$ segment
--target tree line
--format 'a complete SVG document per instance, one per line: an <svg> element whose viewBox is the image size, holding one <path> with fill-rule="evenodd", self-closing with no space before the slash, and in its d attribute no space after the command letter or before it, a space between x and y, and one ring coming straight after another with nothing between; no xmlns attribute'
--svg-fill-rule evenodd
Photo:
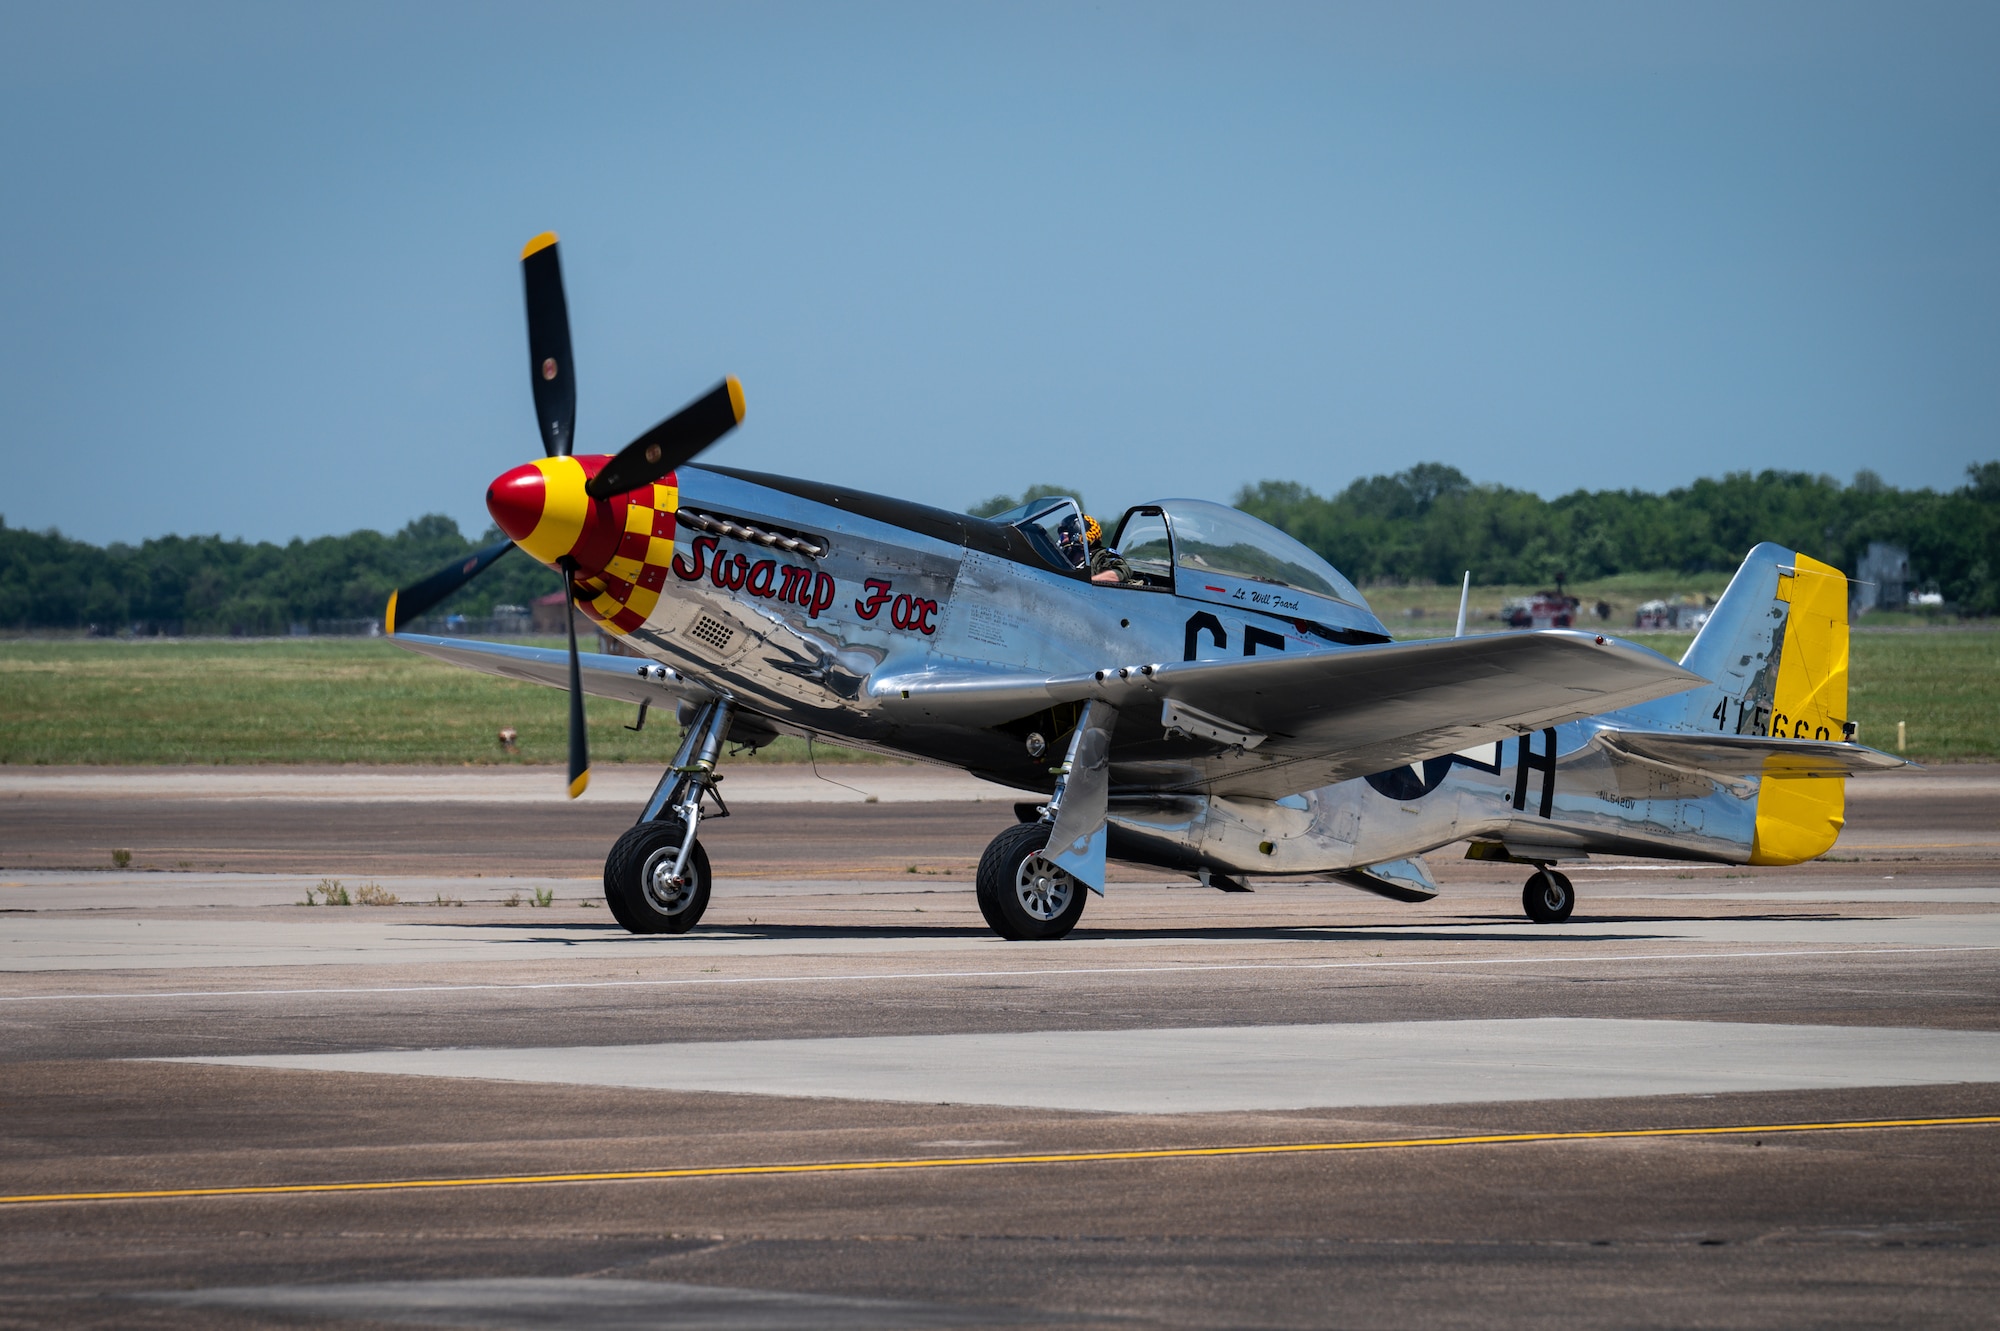
<svg viewBox="0 0 2000 1331"><path fill-rule="evenodd" d="M501 538L496 528L469 540L450 517L428 514L389 536L370 530L278 544L199 536L173 536L100 547L47 532L0 527L0 627L15 629L93 629L99 632L247 635L284 634L294 625L325 627L343 621L380 620L390 592ZM557 575L517 551L500 560L448 603L444 610L484 616L497 604L524 604L561 587Z"/></svg>
<svg viewBox="0 0 2000 1331"><path fill-rule="evenodd" d="M2000 461L1968 466L1966 485L1949 491L1895 489L1866 469L1845 485L1828 475L1774 471L1732 473L1659 494L1635 490L1575 491L1553 500L1501 485L1475 483L1453 466L1426 462L1397 473L1359 478L1332 496L1322 496L1294 481L1267 480L1238 490L1232 504L1288 532L1359 584L1456 584L1468 569L1477 585L1550 584L1561 578L1578 582L1621 573L1732 571L1759 541L1783 543L1853 574L1871 542L1884 541L1907 549L1918 588L1935 589L1965 614L2000 612ZM1082 496L1059 485L1037 484L1018 496L998 494L967 511L986 517L1046 495ZM1108 525L1116 523L1116 509L1096 515Z"/></svg>
<svg viewBox="0 0 2000 1331"><path fill-rule="evenodd" d="M1292 481L1266 481L1239 491L1234 505L1290 533L1357 582L1457 582L1467 569L1480 585L1550 583L1560 576L1577 581L1626 572L1732 570L1759 540L1781 543L1853 574L1872 540L1906 548L1917 587L1934 588L1964 613L1991 614L2000 609L2000 461L1968 466L1966 485L1946 492L1895 489L1867 470L1846 485L1826 475L1773 471L1732 473L1659 494L1633 490L1575 491L1552 500L1501 485L1475 484L1454 467L1427 462L1398 473L1360 478L1332 497L1323 497Z"/></svg>
<svg viewBox="0 0 2000 1331"><path fill-rule="evenodd" d="M1467 568L1480 584L1575 581L1632 571L1732 569L1760 539L1780 542L1853 573L1870 540L1906 547L1918 585L1934 587L1967 614L2000 612L2000 461L1969 466L1966 484L1950 491L1899 490L1866 470L1849 483L1801 472L1734 473L1658 494L1632 490L1576 491L1552 500L1506 486L1474 483L1454 467L1433 463L1357 480L1335 495L1322 496L1293 481L1265 481L1239 491L1234 504L1292 534L1358 582L1456 582ZM469 539L449 517L428 514L389 536L370 530L281 544L182 535L102 546L0 524L0 628L203 634L282 634L294 626L380 618L390 591L500 538L496 528ZM524 605L560 587L555 574L515 552L439 609L481 617L500 604ZM977 508L998 512L1019 500L997 495ZM1021 498L1063 491L1038 485Z"/></svg>

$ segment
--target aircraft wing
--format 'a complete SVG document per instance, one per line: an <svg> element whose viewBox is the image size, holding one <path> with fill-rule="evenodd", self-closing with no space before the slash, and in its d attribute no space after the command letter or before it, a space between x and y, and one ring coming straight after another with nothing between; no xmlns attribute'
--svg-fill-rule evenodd
<svg viewBox="0 0 2000 1331"><path fill-rule="evenodd" d="M1621 755L1698 772L1736 776L1837 777L1910 765L1905 758L1850 742L1713 734L1606 730L1598 742Z"/></svg>
<svg viewBox="0 0 2000 1331"><path fill-rule="evenodd" d="M388 639L394 644L458 667L567 690L568 686L568 657L567 650L399 632ZM634 657L580 651L581 680L584 693L636 703L649 702L656 705L683 700L706 701L713 696L710 691L671 670Z"/></svg>
<svg viewBox="0 0 2000 1331"><path fill-rule="evenodd" d="M1552 630L1366 647L1307 654L1269 654L1240 660L1131 666L1054 679L925 672L878 679L869 688L887 711L975 725L1000 725L1056 704L1100 700L1119 710L1110 756L1114 789L1188 791L1276 798L1675 693L1708 682L1656 653L1575 631Z"/></svg>

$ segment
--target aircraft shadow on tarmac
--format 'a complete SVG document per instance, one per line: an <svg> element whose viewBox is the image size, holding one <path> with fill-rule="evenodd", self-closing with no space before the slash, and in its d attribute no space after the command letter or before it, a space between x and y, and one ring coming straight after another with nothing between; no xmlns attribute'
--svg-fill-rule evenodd
<svg viewBox="0 0 2000 1331"><path fill-rule="evenodd" d="M1204 926L1196 928L1094 928L1081 924L1070 937L1078 941L1132 941L1162 943L1181 941L1256 942L1353 941L1394 942L1438 941L1520 942L1525 935L1539 941L1593 942L1675 941L1682 936L1670 933L1616 932L1581 932L1571 927L1551 926L1548 933L1487 932L1488 923L1457 928L1449 926L1383 928L1334 925ZM711 925L692 935L654 935L664 943L677 937L794 942L876 940L883 938L994 941L989 930L979 926L882 924L861 925L803 924ZM574 936L550 936L545 924L481 924L471 922L438 926L491 932L496 929L515 930L528 935L518 941L576 945L583 941ZM616 923L564 925L569 930L629 937ZM1740 917L1701 917L1707 921L1798 917ZM1666 923L1655 918L1634 923ZM1613 923L1592 919L1591 924Z"/></svg>
<svg viewBox="0 0 2000 1331"><path fill-rule="evenodd" d="M1717 923L1793 923L1823 921L1859 921L1889 919L1894 917L1846 915L1827 911L1773 913L1769 912L1713 915L1573 915L1567 924L1586 923L1598 926L1623 925L1651 925ZM1481 924L1514 924L1525 922L1511 916L1494 916L1483 920ZM1312 926L1326 928L1341 928L1334 926Z"/></svg>

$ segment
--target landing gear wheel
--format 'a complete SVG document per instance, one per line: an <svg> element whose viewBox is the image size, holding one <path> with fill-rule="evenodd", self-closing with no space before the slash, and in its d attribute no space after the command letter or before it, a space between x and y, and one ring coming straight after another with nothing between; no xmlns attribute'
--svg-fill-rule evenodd
<svg viewBox="0 0 2000 1331"><path fill-rule="evenodd" d="M635 934L687 933L699 921L710 899L711 881L708 861L698 839L692 846L681 884L669 880L686 828L677 818L638 824L624 833L609 852L604 867L605 897L614 916L623 927Z"/></svg>
<svg viewBox="0 0 2000 1331"><path fill-rule="evenodd" d="M1009 940L1051 940L1063 938L1074 928L1083 911L1089 889L1043 856L1052 828L1049 823L1017 824L1000 833L985 850L976 873L976 895L982 915L997 934Z"/></svg>
<svg viewBox="0 0 2000 1331"><path fill-rule="evenodd" d="M1532 921L1545 924L1562 923L1570 917L1575 903L1575 895L1572 883L1565 875L1543 867L1529 878L1524 886L1523 903L1524 911Z"/></svg>

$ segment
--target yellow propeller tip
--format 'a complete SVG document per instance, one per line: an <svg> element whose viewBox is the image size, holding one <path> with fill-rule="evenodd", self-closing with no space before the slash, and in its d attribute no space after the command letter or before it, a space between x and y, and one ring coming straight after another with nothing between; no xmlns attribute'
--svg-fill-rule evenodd
<svg viewBox="0 0 2000 1331"><path fill-rule="evenodd" d="M568 785L568 799L576 799L584 792L589 783L589 771L587 768Z"/></svg>
<svg viewBox="0 0 2000 1331"><path fill-rule="evenodd" d="M524 261L534 254L558 243L558 235L552 231L547 231L536 236L526 243L520 257Z"/></svg>
<svg viewBox="0 0 2000 1331"><path fill-rule="evenodd" d="M394 636L396 632L396 611L399 593L393 590L386 606L384 621L385 636Z"/></svg>
<svg viewBox="0 0 2000 1331"><path fill-rule="evenodd" d="M735 420L740 424L745 417L745 401L742 387L739 380L734 375L725 377L728 389L731 406Z"/></svg>

